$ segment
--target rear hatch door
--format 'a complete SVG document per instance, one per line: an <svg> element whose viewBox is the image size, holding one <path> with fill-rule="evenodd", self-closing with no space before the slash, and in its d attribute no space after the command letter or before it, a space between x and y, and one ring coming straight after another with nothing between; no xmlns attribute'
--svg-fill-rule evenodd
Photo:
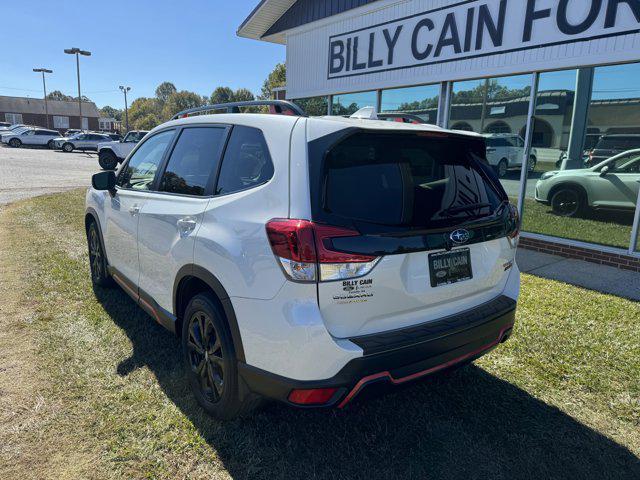
<svg viewBox="0 0 640 480"><path fill-rule="evenodd" d="M318 301L327 328L335 337L343 338L391 330L434 320L480 305L502 293L514 256L514 249L507 236L514 228L512 214L506 195L486 162L483 138L434 132L376 132L357 129L338 139L324 139L317 145L310 145L310 166L313 221L348 228L358 234L328 239L331 250L378 257L377 264L368 274L354 278L343 278L318 282Z"/></svg>

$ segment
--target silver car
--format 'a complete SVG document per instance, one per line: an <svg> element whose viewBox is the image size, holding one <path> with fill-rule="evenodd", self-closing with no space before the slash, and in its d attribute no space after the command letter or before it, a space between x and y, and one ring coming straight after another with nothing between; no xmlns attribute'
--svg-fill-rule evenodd
<svg viewBox="0 0 640 480"><path fill-rule="evenodd" d="M56 149L60 149L67 153L75 150L88 151L97 151L97 147L99 143L112 141L108 135L95 133L80 133L69 137L62 137L54 139L54 146Z"/></svg>
<svg viewBox="0 0 640 480"><path fill-rule="evenodd" d="M544 173L536 184L535 191L535 201L551 206L556 215L572 217L585 213L590 209L615 210L635 210L640 184L640 148L624 152L608 159L591 168L570 170L552 171Z"/></svg>

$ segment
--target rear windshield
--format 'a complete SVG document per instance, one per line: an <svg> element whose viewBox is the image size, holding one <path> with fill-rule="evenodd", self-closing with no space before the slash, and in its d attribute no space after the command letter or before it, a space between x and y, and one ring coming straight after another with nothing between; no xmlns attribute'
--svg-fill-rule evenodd
<svg viewBox="0 0 640 480"><path fill-rule="evenodd" d="M480 139L467 139L463 137L407 134L386 134L361 132L353 134L332 147L326 154L324 166L323 210L330 215L380 225L416 228L446 228L468 220L491 215L506 197L487 166L481 166L484 161L484 142Z"/></svg>

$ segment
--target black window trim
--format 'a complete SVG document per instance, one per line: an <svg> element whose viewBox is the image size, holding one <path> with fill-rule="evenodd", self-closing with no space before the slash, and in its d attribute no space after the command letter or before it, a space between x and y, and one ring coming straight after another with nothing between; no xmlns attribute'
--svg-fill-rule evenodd
<svg viewBox="0 0 640 480"><path fill-rule="evenodd" d="M223 194L215 194L218 184L218 180L231 135L236 124L202 122L183 125L175 125L159 130L152 135L138 142L122 164L117 176L116 182L119 180L120 176L137 150L150 139L165 131L174 130L174 135L169 144L160 162L152 183L152 188L148 190L137 190L126 188L116 185L116 190L131 191L139 193L147 194L151 193L156 194L191 198L208 199L227 196L253 189L263 185L271 181L275 175L275 166L271 157L271 153L263 130L257 127L249 125L237 124L239 126L256 129L260 132L264 140L266 146L270 161L274 167L274 174L267 180L259 184L253 185L249 188L237 191ZM225 128L227 131L220 153L220 160L218 164L217 171L212 175L208 181L207 188L204 196L169 192L164 192L159 190L161 178L165 171L170 157L173 151L183 129L198 127Z"/></svg>

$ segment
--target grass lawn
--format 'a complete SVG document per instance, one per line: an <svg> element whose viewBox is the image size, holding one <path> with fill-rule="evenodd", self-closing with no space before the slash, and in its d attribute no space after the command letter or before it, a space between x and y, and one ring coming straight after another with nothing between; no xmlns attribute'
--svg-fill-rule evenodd
<svg viewBox="0 0 640 480"><path fill-rule="evenodd" d="M250 418L225 424L213 420L199 410L183 379L178 340L158 326L119 289L93 291L90 284L83 225L83 193L78 191L30 200L2 208L0 218L0 479L132 478L361 478L369 480L381 478L609 479L640 479L640 304L524 274L514 337L472 366L432 377L378 397L360 398L344 411L311 411L270 404Z"/></svg>
<svg viewBox="0 0 640 480"><path fill-rule="evenodd" d="M525 199L522 228L524 231L549 235L628 249L630 241L633 219L633 212L629 214L610 212L592 212L587 216L576 218L561 217L554 214L550 206L543 205L531 199Z"/></svg>

